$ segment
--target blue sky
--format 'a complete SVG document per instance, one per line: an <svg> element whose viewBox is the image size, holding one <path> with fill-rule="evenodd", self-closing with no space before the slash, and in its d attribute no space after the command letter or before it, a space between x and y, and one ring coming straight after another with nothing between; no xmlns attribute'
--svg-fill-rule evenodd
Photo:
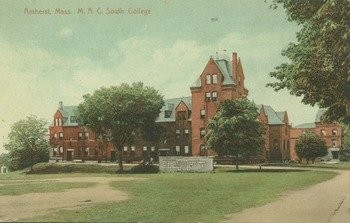
<svg viewBox="0 0 350 223"><path fill-rule="evenodd" d="M10 126L16 121L32 114L50 121L60 101L67 105L78 105L82 100L82 95L91 92L100 87L140 81L157 89L167 98L191 95L189 87L201 73L210 56L225 50L229 55L235 50L241 58L245 74L245 84L249 91L249 98L257 103L271 105L276 111L288 110L290 122L295 125L307 122L313 122L317 109L301 103L299 98L290 95L287 91L275 92L270 88L265 87L266 83L273 81L268 74L276 66L285 61L280 52L291 42L295 41L295 33L298 29L297 25L287 20L283 9L272 10L268 8L271 1L247 0L196 0L192 1L176 0L160 0L86 1L82 0L60 1L27 0L21 1L0 0L0 152L10 130ZM50 10L51 15L26 14L26 10ZM150 15L130 14L129 10L149 10ZM124 10L123 14L106 15L109 9ZM90 7L94 14L77 14L79 7L87 12ZM56 9L71 11L68 15L55 14ZM213 23L210 18L218 18Z"/></svg>

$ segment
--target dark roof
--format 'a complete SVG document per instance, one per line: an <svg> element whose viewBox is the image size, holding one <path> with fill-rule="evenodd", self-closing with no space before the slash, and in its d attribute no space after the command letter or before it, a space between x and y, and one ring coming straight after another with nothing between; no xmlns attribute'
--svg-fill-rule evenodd
<svg viewBox="0 0 350 223"><path fill-rule="evenodd" d="M78 126L78 123L76 122L71 122L71 117L74 116L76 117L76 114L77 106L63 106L58 109L62 115L63 117L63 126Z"/></svg>
<svg viewBox="0 0 350 223"><path fill-rule="evenodd" d="M316 115L315 122L321 122L321 117L326 111L326 109L319 109L317 114Z"/></svg>
<svg viewBox="0 0 350 223"><path fill-rule="evenodd" d="M179 98L175 98L169 99L164 100L165 104L164 105L161 109L160 113L156 121L157 122L174 122L175 120L175 110L181 101L183 101L190 110L192 109L191 97L183 97ZM165 116L165 112L168 111L169 111L170 115L167 117Z"/></svg>
<svg viewBox="0 0 350 223"><path fill-rule="evenodd" d="M273 125L277 125L284 124L283 121L277 113L271 106L265 105L258 105L259 110L261 110L261 108L264 108L265 114L266 115L268 120L268 124ZM280 111L279 113L281 113Z"/></svg>
<svg viewBox="0 0 350 223"><path fill-rule="evenodd" d="M216 65L220 71L223 76L223 80L222 84L225 85L234 84L235 82L233 78L233 70L231 61L226 56L222 55L220 56L216 56L215 60L213 57L212 57ZM201 87L201 84L200 77L198 77L195 82L190 86L192 87Z"/></svg>

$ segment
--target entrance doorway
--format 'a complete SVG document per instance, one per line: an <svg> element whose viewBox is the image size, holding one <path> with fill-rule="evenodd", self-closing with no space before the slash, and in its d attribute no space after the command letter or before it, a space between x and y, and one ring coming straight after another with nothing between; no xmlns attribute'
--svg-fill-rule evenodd
<svg viewBox="0 0 350 223"><path fill-rule="evenodd" d="M67 151L67 161L72 161L73 159L73 151Z"/></svg>

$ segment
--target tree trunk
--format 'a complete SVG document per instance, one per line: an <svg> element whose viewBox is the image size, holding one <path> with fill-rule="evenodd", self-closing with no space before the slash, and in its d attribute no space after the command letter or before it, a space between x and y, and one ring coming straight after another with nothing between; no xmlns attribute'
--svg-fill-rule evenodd
<svg viewBox="0 0 350 223"><path fill-rule="evenodd" d="M238 161L238 154L236 154L235 161L236 170L239 170Z"/></svg>
<svg viewBox="0 0 350 223"><path fill-rule="evenodd" d="M118 149L118 158L119 170L117 171L122 172L123 172L123 153L122 149ZM119 148L121 148L120 146Z"/></svg>

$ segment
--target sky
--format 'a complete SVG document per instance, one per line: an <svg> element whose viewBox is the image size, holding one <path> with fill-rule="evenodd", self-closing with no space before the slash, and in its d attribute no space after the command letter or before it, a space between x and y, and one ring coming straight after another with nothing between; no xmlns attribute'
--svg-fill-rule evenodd
<svg viewBox="0 0 350 223"><path fill-rule="evenodd" d="M195 0L191 1L179 0L109 0L102 1L72 0L26 0L20 1L0 0L0 153L4 151L3 144L7 142L7 137L13 123L30 115L35 115L46 120L50 123L60 100L65 105L78 105L82 100L82 96L101 87L140 81L157 89L166 98L190 96L190 86L202 72L211 55L225 52L230 56L235 51L241 59L245 75L245 85L249 92L248 98L259 104L271 105L276 111L287 111L290 121L293 126L307 122L313 122L318 109L301 103L301 98L290 95L287 90L276 92L271 88L264 87L267 83L276 81L268 75L274 68L288 60L280 55L290 42L296 42L295 35L299 28L296 24L288 21L282 7L272 11L269 7L272 1L256 0Z"/></svg>

